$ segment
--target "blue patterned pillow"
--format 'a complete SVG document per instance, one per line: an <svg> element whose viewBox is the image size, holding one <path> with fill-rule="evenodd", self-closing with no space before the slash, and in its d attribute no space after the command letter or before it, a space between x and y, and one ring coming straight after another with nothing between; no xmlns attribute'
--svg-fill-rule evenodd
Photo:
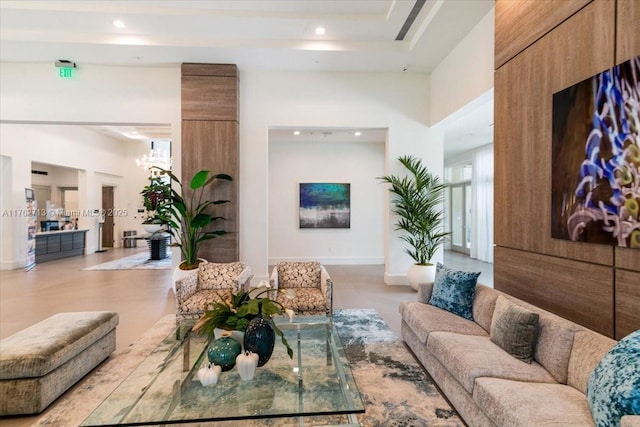
<svg viewBox="0 0 640 427"><path fill-rule="evenodd" d="M437 262L435 280L431 297L429 304L440 308L458 315L469 320L473 320L472 311L472 305L475 294L475 289L478 277L481 272L469 272L452 270L445 267L440 263Z"/></svg>
<svg viewBox="0 0 640 427"><path fill-rule="evenodd" d="M592 372L588 382L587 393L590 409L597 427L619 426L623 415L640 415L640 330L637 330L621 340L609 351Z"/></svg>

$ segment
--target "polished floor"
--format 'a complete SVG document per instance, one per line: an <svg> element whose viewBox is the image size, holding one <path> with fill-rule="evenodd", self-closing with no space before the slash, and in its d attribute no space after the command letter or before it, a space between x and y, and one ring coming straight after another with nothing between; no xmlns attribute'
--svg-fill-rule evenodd
<svg viewBox="0 0 640 427"><path fill-rule="evenodd" d="M0 271L0 338L4 338L57 312L106 310L119 312L120 322L117 331L117 348L122 349L131 344L165 314L174 313L175 299L172 288L170 270L138 270L86 271L81 269L132 254L146 249L119 249L39 264L30 271L18 270ZM334 282L334 308L375 308L395 332L400 334L400 321L398 306L401 301L415 299L416 293L408 286L386 286L383 281L384 266L380 265L352 266L334 266L328 265L327 269ZM447 267L470 271L482 271L479 282L493 286L493 265L475 260L463 255L447 251L444 262Z"/></svg>

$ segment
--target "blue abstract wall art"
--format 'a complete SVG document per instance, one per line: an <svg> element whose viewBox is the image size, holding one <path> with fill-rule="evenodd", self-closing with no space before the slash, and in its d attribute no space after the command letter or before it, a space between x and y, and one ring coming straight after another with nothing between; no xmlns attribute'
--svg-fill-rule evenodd
<svg viewBox="0 0 640 427"><path fill-rule="evenodd" d="M621 247L640 248L640 56L631 59L553 95L552 152L552 208L551 217L552 237L567 240L614 245Z"/></svg>
<svg viewBox="0 0 640 427"><path fill-rule="evenodd" d="M346 183L300 183L299 212L299 227L316 229L321 228L350 228L350 184Z"/></svg>

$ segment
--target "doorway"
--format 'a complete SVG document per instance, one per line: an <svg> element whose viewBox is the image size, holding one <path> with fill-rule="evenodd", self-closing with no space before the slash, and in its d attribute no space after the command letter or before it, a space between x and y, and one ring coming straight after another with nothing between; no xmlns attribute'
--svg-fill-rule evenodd
<svg viewBox="0 0 640 427"><path fill-rule="evenodd" d="M114 222L113 218L114 206L114 186L102 186L102 209L104 213L104 221L102 229L102 234L101 238L103 247L114 248Z"/></svg>
<svg viewBox="0 0 640 427"><path fill-rule="evenodd" d="M467 181L450 185L450 218L451 222L450 226L451 234L451 249L455 251L469 255L471 250L471 182Z"/></svg>

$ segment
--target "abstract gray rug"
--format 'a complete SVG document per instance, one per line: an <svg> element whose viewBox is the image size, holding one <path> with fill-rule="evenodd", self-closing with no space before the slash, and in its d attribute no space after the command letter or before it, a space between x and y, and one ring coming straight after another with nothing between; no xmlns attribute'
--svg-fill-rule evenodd
<svg viewBox="0 0 640 427"><path fill-rule="evenodd" d="M149 252L140 252L133 255L103 263L90 267L82 269L85 270L124 270L147 269L171 269L172 265L171 257L169 256L160 260L149 260Z"/></svg>
<svg viewBox="0 0 640 427"><path fill-rule="evenodd" d="M440 394L429 376L374 309L346 309L336 311L334 317L337 329L366 409L365 414L358 415L358 421L365 427L385 427L464 426L458 415ZM163 318L134 344L125 350L116 352L103 364L39 416L30 417L35 426L78 426L90 413L146 356L175 326L175 317L170 315ZM268 426L299 426L297 419L272 419L267 421L189 424L189 426L225 427ZM336 417L329 419L305 419L304 426L347 423L347 418Z"/></svg>

